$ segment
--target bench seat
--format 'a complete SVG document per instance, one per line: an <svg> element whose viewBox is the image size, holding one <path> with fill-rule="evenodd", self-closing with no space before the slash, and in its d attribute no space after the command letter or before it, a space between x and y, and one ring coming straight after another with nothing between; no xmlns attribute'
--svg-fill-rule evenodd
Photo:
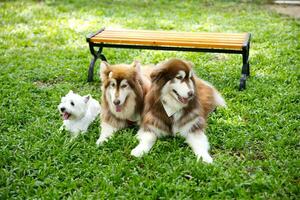
<svg viewBox="0 0 300 200"><path fill-rule="evenodd" d="M147 31L141 30L137 31L133 30L105 30L95 35L95 36L90 39L91 42L96 43L123 44L145 45L154 46L184 47L195 48L202 48L223 49L242 50L244 43L248 41L249 37L249 33L200 33L178 32L154 31Z"/></svg>

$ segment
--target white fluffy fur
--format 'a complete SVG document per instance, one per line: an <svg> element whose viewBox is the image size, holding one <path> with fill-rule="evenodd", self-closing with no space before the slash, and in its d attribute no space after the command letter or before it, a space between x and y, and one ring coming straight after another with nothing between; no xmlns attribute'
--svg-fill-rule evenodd
<svg viewBox="0 0 300 200"><path fill-rule="evenodd" d="M61 128L65 128L66 130L70 131L73 137L74 137L78 136L80 132L86 132L89 126L99 114L101 109L100 110L100 106L99 102L94 99L89 95L83 96L83 97L77 94L73 93L73 91L69 91L69 92L66 96L61 98L61 102L58 106L58 109L63 116L64 112L71 114L69 118L65 120L63 120L63 124ZM63 107L65 110L63 113L62 110Z"/></svg>

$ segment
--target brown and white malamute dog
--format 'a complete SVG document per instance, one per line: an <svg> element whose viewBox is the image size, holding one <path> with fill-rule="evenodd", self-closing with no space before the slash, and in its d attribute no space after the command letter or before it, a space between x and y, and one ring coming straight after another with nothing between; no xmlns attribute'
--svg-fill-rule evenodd
<svg viewBox="0 0 300 200"><path fill-rule="evenodd" d="M95 144L99 145L106 141L117 131L128 126L139 122L143 106L144 97L150 87L151 82L149 75L148 77L141 72L141 67L139 62L135 62L130 65L123 64L115 65L110 65L105 62L101 62L100 76L102 83L101 120L101 133L99 138Z"/></svg>
<svg viewBox="0 0 300 200"><path fill-rule="evenodd" d="M204 132L206 120L210 112L214 110L216 106L225 106L225 101L216 89L208 83L196 77L192 70L192 63L177 59L172 59L168 61L160 64L155 68L151 74L151 87L145 98L144 107L140 129L137 135L139 142L138 146L132 150L131 155L139 157L146 153L148 153L154 144L157 138L170 135L174 137L177 133L184 137L196 155L198 159L202 159L204 162L211 163L213 160L208 151L209 147L208 140Z"/></svg>

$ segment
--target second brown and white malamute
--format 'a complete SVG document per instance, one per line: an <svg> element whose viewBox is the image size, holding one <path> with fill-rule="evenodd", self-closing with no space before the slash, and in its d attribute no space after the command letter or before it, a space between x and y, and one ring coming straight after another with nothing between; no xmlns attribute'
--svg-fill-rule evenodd
<svg viewBox="0 0 300 200"><path fill-rule="evenodd" d="M202 159L204 162L211 163L213 160L209 153L209 143L207 137L204 132L207 118L210 112L214 110L216 106L225 106L225 101L217 90L208 83L196 77L192 70L192 64L186 61L175 59L171 59L166 62L161 63L155 68L151 74L151 87L145 98L145 102L141 124L137 136L139 140L139 144L132 150L131 155L139 157L146 153L148 153L159 137L171 135L174 136L178 134L184 137L196 155L198 159Z"/></svg>

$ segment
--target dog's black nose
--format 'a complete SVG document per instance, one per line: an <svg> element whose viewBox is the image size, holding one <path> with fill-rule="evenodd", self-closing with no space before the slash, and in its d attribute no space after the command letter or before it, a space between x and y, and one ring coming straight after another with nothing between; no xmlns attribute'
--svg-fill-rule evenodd
<svg viewBox="0 0 300 200"><path fill-rule="evenodd" d="M188 97L193 97L194 94L193 91L189 91L188 93Z"/></svg>
<svg viewBox="0 0 300 200"><path fill-rule="evenodd" d="M60 107L61 112L64 112L66 110L63 106L61 109Z"/></svg>
<svg viewBox="0 0 300 200"><path fill-rule="evenodd" d="M112 102L116 105L119 105L120 104L120 100L116 99Z"/></svg>

